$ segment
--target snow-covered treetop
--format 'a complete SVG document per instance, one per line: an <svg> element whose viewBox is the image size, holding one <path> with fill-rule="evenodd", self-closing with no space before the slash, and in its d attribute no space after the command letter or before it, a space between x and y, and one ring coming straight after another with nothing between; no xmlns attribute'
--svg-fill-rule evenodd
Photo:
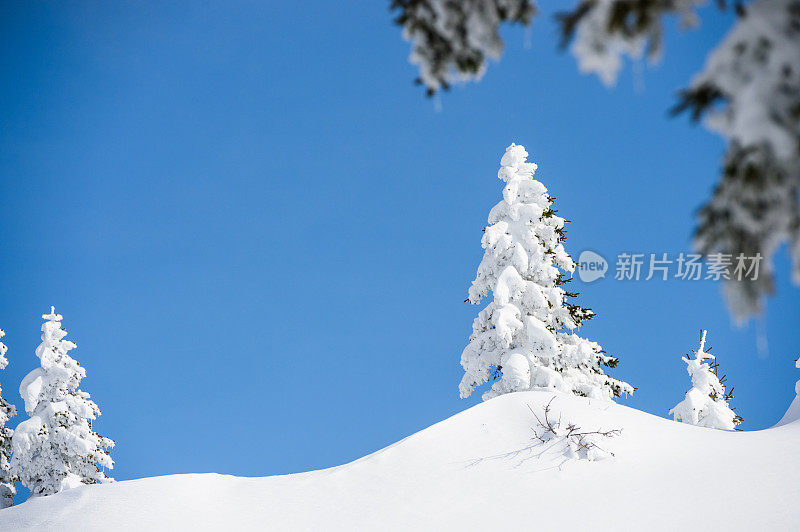
<svg viewBox="0 0 800 532"><path fill-rule="evenodd" d="M634 392L631 386L606 375L601 366L614 367L618 360L606 355L599 345L572 333L582 322L595 316L592 311L569 302L568 298L578 295L565 291L561 286L571 281L561 272L573 272L575 264L562 245L565 240L564 221L552 207L553 200L542 183L532 178L538 165L527 161L528 153L522 145L511 144L502 157L498 177L505 183L502 200L491 209L482 240L484 255L468 294L468 302L478 304L491 292L494 299L475 318L469 344L463 351L461 361L465 374L460 385L460 395L467 398L477 386L494 379L496 383L482 397L488 399L504 393L539 388L549 388L590 397L605 398Z"/></svg>
<svg viewBox="0 0 800 532"><path fill-rule="evenodd" d="M51 305L51 313L41 315L46 320L41 327L43 333L41 337L42 342L34 352L41 362L41 367L27 375L20 386L20 394L25 401L25 409L29 414L33 413L40 401L45 400L61 400L70 392L76 390L81 380L85 375L85 369L69 356L69 351L78 347L74 342L62 339L68 334L62 327L60 322L63 318ZM59 366L58 371L47 371Z"/></svg>
<svg viewBox="0 0 800 532"><path fill-rule="evenodd" d="M728 406L728 400L734 398L730 392L726 393L725 387L716 373L716 364L711 365L705 360L715 360L715 356L705 346L707 331L702 329L699 348L695 351L695 357L686 356L681 358L687 365L687 371L691 378L692 387L686 394L684 400L670 410L676 421L712 428L732 430L743 420Z"/></svg>
<svg viewBox="0 0 800 532"><path fill-rule="evenodd" d="M532 178L538 167L536 163L527 162L528 153L523 146L511 143L502 157L498 178L506 183L503 193L503 199L490 212L482 243L486 253L469 291L469 301L475 305L492 290L496 300L505 303L522 279L517 279L511 270L506 271L509 261L517 272L529 273L540 283L554 283L559 276L558 266L568 272L574 271L575 264L562 245L564 220L551 209L552 199L547 193L547 188L540 182ZM559 320L549 325L573 328L578 325L563 311L551 318ZM540 260L530 261L529 252ZM546 258L548 254L552 256L552 260Z"/></svg>
<svg viewBox="0 0 800 532"><path fill-rule="evenodd" d="M42 318L49 321L60 321L64 318L63 317L62 315L56 313L55 310L54 306L51 306L51 310L49 314L44 314L43 313Z"/></svg>
<svg viewBox="0 0 800 532"><path fill-rule="evenodd" d="M703 361L708 360L715 360L715 356L705 349L705 343L707 334L707 330L702 330L700 342L698 349L693 351L695 358L693 359L688 356L682 358L687 364L687 370L691 378L694 387L703 389L709 387L709 391L721 389L721 385L717 385L714 380L709 378L710 370L710 366Z"/></svg>

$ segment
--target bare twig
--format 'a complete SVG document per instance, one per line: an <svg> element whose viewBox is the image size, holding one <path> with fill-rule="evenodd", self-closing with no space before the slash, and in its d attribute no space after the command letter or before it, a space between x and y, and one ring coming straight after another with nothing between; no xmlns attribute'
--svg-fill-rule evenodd
<svg viewBox="0 0 800 532"><path fill-rule="evenodd" d="M540 443L545 443L554 439L561 439L566 443L567 449L579 452L583 450L584 458L589 458L590 452L596 450L614 457L614 453L599 446L595 441L596 437L610 438L621 435L621 429L586 431L574 423L570 423L562 428L562 419L560 413L558 420L554 421L550 419L551 406L555 397L553 397L544 408L542 419L540 418L529 404L527 406L536 420L536 426L532 429L535 437Z"/></svg>
<svg viewBox="0 0 800 532"><path fill-rule="evenodd" d="M515 467L520 467L526 462L533 459L541 459L548 455L552 457L561 457L561 461L552 467L546 467L536 471L544 471L552 469L561 470L570 459L582 459L593 460L597 458L596 453L614 457L614 453L598 445L596 439L603 438L611 438L621 434L621 429L586 431L574 423L570 423L564 426L560 413L557 420L553 420L551 415L554 396L544 407L542 416L538 415L530 404L526 405L536 421L535 426L531 427L534 436L531 444L519 449L504 453L471 460L466 467L473 467L487 460L507 459L516 461Z"/></svg>

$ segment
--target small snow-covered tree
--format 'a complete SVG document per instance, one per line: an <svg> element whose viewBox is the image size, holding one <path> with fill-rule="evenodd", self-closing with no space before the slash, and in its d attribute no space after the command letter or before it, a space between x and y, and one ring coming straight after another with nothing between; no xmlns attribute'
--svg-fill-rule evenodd
<svg viewBox="0 0 800 532"><path fill-rule="evenodd" d="M50 495L78 485L114 481L104 473L104 468L112 469L114 464L106 449L114 446L114 441L92 431L92 421L100 415L100 410L87 393L77 389L86 371L68 354L77 344L63 339L67 333L61 326L62 317L51 306L51 312L42 316L46 321L42 326L42 343L35 349L41 365L25 377L20 386L20 394L25 402L25 410L31 417L18 425L13 437L12 471L31 492L31 496Z"/></svg>
<svg viewBox="0 0 800 532"><path fill-rule="evenodd" d="M719 378L717 374L717 363L708 364L703 360L715 360L714 355L710 354L710 349L705 349L706 330L702 330L700 344L694 358L687 356L682 358L687 365L687 371L691 377L692 387L686 394L684 400L670 410L675 420L694 425L719 429L732 430L744 420L737 415L729 405L728 401L733 398L732 391L726 392L724 384L725 377Z"/></svg>
<svg viewBox="0 0 800 532"><path fill-rule="evenodd" d="M2 397L2 389L0 389L0 509L9 507L13 505L16 492L14 481L15 480L10 468L11 446L13 431L11 428L5 426L9 419L16 414L16 409ZM4 369L7 365L8 361L6 357L7 347L3 342L0 342L0 370ZM0 338L5 337L5 332L0 328Z"/></svg>
<svg viewBox="0 0 800 532"><path fill-rule="evenodd" d="M552 207L553 199L543 184L532 178L538 165L527 161L528 154L523 146L512 144L503 155L498 177L506 183L502 200L491 210L482 241L485 253L469 292L468 302L476 305L491 292L494 299L478 315L474 322L469 344L462 353L461 363L465 373L460 385L460 395L467 398L476 387L493 379L495 383L483 396L484 400L506 393L537 388L550 388L593 398L612 397L633 393L634 387L605 374L603 367L616 367L618 360L605 354L601 345L572 333L583 321L595 317L591 310L569 302L568 298L578 296L561 288L570 280L562 272L574 272L575 264L562 245L565 240L564 221Z"/></svg>

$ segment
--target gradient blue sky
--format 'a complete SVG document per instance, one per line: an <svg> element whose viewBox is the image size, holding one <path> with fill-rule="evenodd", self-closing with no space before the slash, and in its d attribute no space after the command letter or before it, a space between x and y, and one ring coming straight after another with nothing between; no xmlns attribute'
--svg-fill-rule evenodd
<svg viewBox="0 0 800 532"><path fill-rule="evenodd" d="M10 365L1 376L5 396L21 407L17 383L35 366L41 314L55 304L89 374L82 384L104 411L96 429L119 442L114 452L119 480L187 471L250 475L288 473L341 464L392 443L480 401L458 399L459 359L478 309L463 302L481 256L481 230L502 189L496 174L501 153L511 141L526 145L570 226L567 247L575 256L587 247L603 254L688 251L695 209L708 197L717 175L724 143L707 131L666 115L677 89L686 84L732 19L704 8L702 29L680 35L671 24L663 60L655 69L625 69L615 90L578 73L573 57L557 52L552 12L568 2L546 3L526 49L523 29L506 29L507 53L479 83L456 88L442 98L440 113L412 82L416 72L384 2L16 2L0 3L0 182L2 257L0 324L7 332ZM767 357L758 357L755 326L733 327L714 282L620 282L608 279L581 286L581 302L599 314L582 332L622 359L614 373L640 389L621 403L664 417L690 385L681 356L696 345L698 329L704 326L737 395L734 403L750 430L776 423L795 394L799 293L789 282L786 250L778 254L778 287L763 323L770 344Z"/></svg>

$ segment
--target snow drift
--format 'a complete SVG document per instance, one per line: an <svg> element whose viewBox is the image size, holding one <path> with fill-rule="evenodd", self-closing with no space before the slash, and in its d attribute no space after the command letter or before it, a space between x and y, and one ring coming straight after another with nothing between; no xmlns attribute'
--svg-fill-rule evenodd
<svg viewBox="0 0 800 532"><path fill-rule="evenodd" d="M175 475L76 488L50 496L33 499L0 513L0 530L185 530L189 529L350 530L402 529L453 530L502 529L726 530L800 530L800 418L796 402L778 426L757 432L727 432L678 423L612 403L543 391L507 394L478 405L373 454L346 465L307 473L261 478L245 478L212 474ZM554 396L553 411L586 429L622 428L622 435L603 442L616 457L600 461L569 460L557 445L542 444L533 438L534 417Z"/></svg>

